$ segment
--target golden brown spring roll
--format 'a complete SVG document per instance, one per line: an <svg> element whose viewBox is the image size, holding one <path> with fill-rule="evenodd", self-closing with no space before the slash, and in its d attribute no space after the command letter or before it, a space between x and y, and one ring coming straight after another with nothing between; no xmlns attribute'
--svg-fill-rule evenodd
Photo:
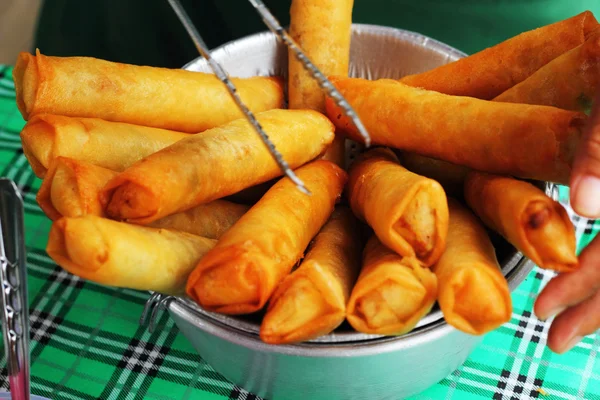
<svg viewBox="0 0 600 400"><path fill-rule="evenodd" d="M546 196L541 190L529 183L510 178L476 172L468 174L465 184L464 195L469 206L486 225L499 233L540 267L561 272L572 271L578 267L578 260L576 254L576 239L574 227L566 211L562 205Z"/></svg>
<svg viewBox="0 0 600 400"><path fill-rule="evenodd" d="M249 206L218 199L205 204L201 204L185 211L164 217L149 224L150 227L170 229L185 232L212 239L218 239L230 228L249 210Z"/></svg>
<svg viewBox="0 0 600 400"><path fill-rule="evenodd" d="M427 72L406 76L400 80L405 84L451 95L466 96L489 100L528 78L536 71L560 55L582 44L591 32L599 26L592 12L586 11L576 16L524 33L470 56L436 68Z"/></svg>
<svg viewBox="0 0 600 400"><path fill-rule="evenodd" d="M117 172L82 161L59 156L53 160L37 194L36 199L40 207L51 220L56 220L64 216L71 217L80 217L86 215L105 216L98 194L108 181L117 175Z"/></svg>
<svg viewBox="0 0 600 400"><path fill-rule="evenodd" d="M333 82L354 108L369 132L373 143L388 146L461 165L481 171L564 184L568 183L575 149L579 141L586 119L585 114L544 106L493 102L464 97L452 96L410 87L393 80L368 81L363 79L341 78ZM360 137L353 124L329 98L327 104L327 114L337 127L344 130L352 138L358 141Z"/></svg>
<svg viewBox="0 0 600 400"><path fill-rule="evenodd" d="M448 210L445 192L438 182L413 173L402 167L390 149L378 148L362 154L350 168L347 188L349 203L356 216L366 221L373 229L378 238L388 247L405 257L416 257L426 266L430 266L438 260L444 250L448 221Z"/></svg>
<svg viewBox="0 0 600 400"><path fill-rule="evenodd" d="M347 76L349 65L353 0L292 0L290 12L290 26L289 33L315 65L326 75ZM305 69L292 52L289 52L288 104L290 109L311 109L325 113L325 94L316 81ZM339 134L323 157L343 167L345 159L345 138Z"/></svg>
<svg viewBox="0 0 600 400"><path fill-rule="evenodd" d="M36 55L20 53L13 71L18 106L25 121L37 114L48 113L76 117L88 117L192 133L196 133L244 117L224 86L217 77L211 74L181 70L123 64L85 57L46 57L36 50ZM256 77L232 80L243 102L255 113L281 107L283 103L282 83L279 78Z"/></svg>
<svg viewBox="0 0 600 400"><path fill-rule="evenodd" d="M407 152L402 152L399 156L401 164L407 169L415 173L435 180L441 184L447 194L454 196L462 196L464 181L470 169L466 167L458 165L413 153Z"/></svg>
<svg viewBox="0 0 600 400"><path fill-rule="evenodd" d="M475 335L481 335L494 329L509 321L512 313L512 303L508 284L502 273L495 254L495 250L484 228L476 217L468 210L453 199L449 197L450 218L446 250L433 269L437 277L439 290L438 301L447 323L464 332Z"/></svg>
<svg viewBox="0 0 600 400"><path fill-rule="evenodd" d="M75 218L65 217L52 224L46 251L55 262L67 271L82 278L105 285L142 290L150 290L162 293L178 295L183 293L187 277L201 258L215 245L216 241L185 233L137 226L89 215L84 217Z"/></svg>
<svg viewBox="0 0 600 400"><path fill-rule="evenodd" d="M50 219L56 220L62 217L81 217L87 215L106 216L100 202L99 194L103 188L117 173L113 171L81 161L58 156L52 164L37 194L37 201L42 209ZM217 239L228 229L247 211L250 207L222 200L216 200L197 206L183 212L170 215L156 221L148 226L181 231L212 239Z"/></svg>
<svg viewBox="0 0 600 400"><path fill-rule="evenodd" d="M344 321L346 314L346 305L360 269L361 240L356 221L349 208L338 208L314 239L309 251L298 268L284 279L274 292L269 302L268 310L262 321L260 332L261 339L267 343L278 344L307 341L329 333L339 326Z"/></svg>
<svg viewBox="0 0 600 400"><path fill-rule="evenodd" d="M340 196L347 178L346 173L336 165L328 161L318 160L304 166L295 171L313 194L309 196L299 191L291 180L284 178L278 182L232 227L222 236L217 244L199 263L188 279L186 292L204 308L211 311L228 314L238 314L251 313L259 310L265 305L275 288L299 260L311 240L320 230L332 213L336 202Z"/></svg>
<svg viewBox="0 0 600 400"><path fill-rule="evenodd" d="M166 216L237 192L281 175L281 170L251 125L243 118L230 123L190 137L143 159L109 182L101 197L109 216L116 219L145 224ZM256 115L258 120L291 168L300 166L320 155L332 141L334 136L332 123L323 115L312 110L270 110Z"/></svg>
<svg viewBox="0 0 600 400"><path fill-rule="evenodd" d="M23 150L36 176L43 178L52 161L60 156L87 161L93 164L116 171L121 171L128 167L135 162L190 135L184 133L121 123L110 122L99 119L89 118L72 118L54 115L36 115L26 124L21 133L21 138Z"/></svg>
<svg viewBox="0 0 600 400"><path fill-rule="evenodd" d="M528 78L499 95L493 100L503 102L534 104L554 106L559 108L584 112L588 112L598 91L600 80L600 29L594 32L583 44L556 58L541 68Z"/></svg>
<svg viewBox="0 0 600 400"><path fill-rule="evenodd" d="M402 257L383 245L374 235L368 242L364 250L363 265L357 282L352 291L347 308L347 321L359 332L370 334L399 335L410 332L431 309L437 298L438 283L435 275L430 269L422 267L416 259L411 257Z"/></svg>

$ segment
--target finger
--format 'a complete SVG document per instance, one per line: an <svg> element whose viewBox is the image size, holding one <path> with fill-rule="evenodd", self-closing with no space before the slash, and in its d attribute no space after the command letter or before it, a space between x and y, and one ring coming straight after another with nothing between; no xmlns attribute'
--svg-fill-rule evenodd
<svg viewBox="0 0 600 400"><path fill-rule="evenodd" d="M590 218L600 218L600 96L597 96L591 116L585 129L580 143L576 152L570 182L570 189L571 205L577 214Z"/></svg>
<svg viewBox="0 0 600 400"><path fill-rule="evenodd" d="M593 333L600 328L600 292L596 292L593 296L589 298L580 304L568 309L559 315L553 322L550 329L548 337L548 347L553 351L560 354L569 350L579 342L585 336Z"/></svg>
<svg viewBox="0 0 600 400"><path fill-rule="evenodd" d="M597 236L581 253L579 259L580 265L578 269L572 272L562 274L552 279L542 291L539 295L534 306L534 312L538 318L545 320L565 309L579 303L593 295L597 291L600 286L600 236Z"/></svg>

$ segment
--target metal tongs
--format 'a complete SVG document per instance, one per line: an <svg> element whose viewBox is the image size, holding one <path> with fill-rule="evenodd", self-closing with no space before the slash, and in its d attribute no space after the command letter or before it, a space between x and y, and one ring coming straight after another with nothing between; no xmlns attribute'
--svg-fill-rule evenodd
<svg viewBox="0 0 600 400"><path fill-rule="evenodd" d="M288 177L296 184L297 188L307 194L311 194L304 184L291 169L280 153L279 153L254 115L242 101L223 67L211 56L210 51L186 12L178 0L168 0L175 12L187 31L201 55L205 58L215 74L226 86L233 99L257 132L283 172ZM324 75L309 59L286 31L261 0L249 0L270 30L293 52L304 67L318 82L318 83L343 111L353 122L364 140L366 148L370 146L370 136L354 110L347 101L328 79Z"/></svg>
<svg viewBox="0 0 600 400"><path fill-rule="evenodd" d="M30 400L29 346L29 320L27 290L26 259L23 216L23 202L20 194L16 186L11 180L2 178L0 183L0 279L2 286L1 302L2 306L2 328L11 394L13 400Z"/></svg>

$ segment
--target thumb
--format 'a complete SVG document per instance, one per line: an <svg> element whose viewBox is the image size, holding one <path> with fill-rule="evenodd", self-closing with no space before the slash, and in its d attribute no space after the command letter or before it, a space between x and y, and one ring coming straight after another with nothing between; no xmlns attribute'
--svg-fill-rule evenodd
<svg viewBox="0 0 600 400"><path fill-rule="evenodd" d="M578 214L585 217L595 219L600 218L600 96L597 97L593 107L592 113L576 153L570 181L570 189L571 205L574 211Z"/></svg>

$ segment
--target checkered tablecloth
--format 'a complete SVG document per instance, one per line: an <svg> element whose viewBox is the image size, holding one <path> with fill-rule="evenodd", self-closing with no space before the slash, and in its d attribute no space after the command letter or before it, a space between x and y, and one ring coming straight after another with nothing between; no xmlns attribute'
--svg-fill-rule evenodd
<svg viewBox="0 0 600 400"><path fill-rule="evenodd" d="M10 67L0 67L0 176L11 178L18 184L24 196L32 344L32 393L54 399L151 399L164 400L187 399L217 400L257 398L228 382L211 368L193 349L166 314L159 321L160 328L151 334L137 325L148 293L106 287L83 281L63 271L52 262L44 252L50 223L35 202L35 194L41 184L28 165L21 149L19 133L24 123L16 107ZM597 358L600 342L600 335L587 336L573 351L561 356L551 353L545 346L549 323L537 320L531 311L536 295L553 275L536 268L513 293L514 311L511 321L487 336L462 367L440 382L421 394L414 396L412 400L441 399L472 400L479 399L528 399L532 398L600 400L600 362ZM580 249L588 243L600 229L600 224L572 216L577 228ZM8 387L4 349L0 347L0 387L5 391ZM563 188L560 196L567 200L568 192Z"/></svg>

